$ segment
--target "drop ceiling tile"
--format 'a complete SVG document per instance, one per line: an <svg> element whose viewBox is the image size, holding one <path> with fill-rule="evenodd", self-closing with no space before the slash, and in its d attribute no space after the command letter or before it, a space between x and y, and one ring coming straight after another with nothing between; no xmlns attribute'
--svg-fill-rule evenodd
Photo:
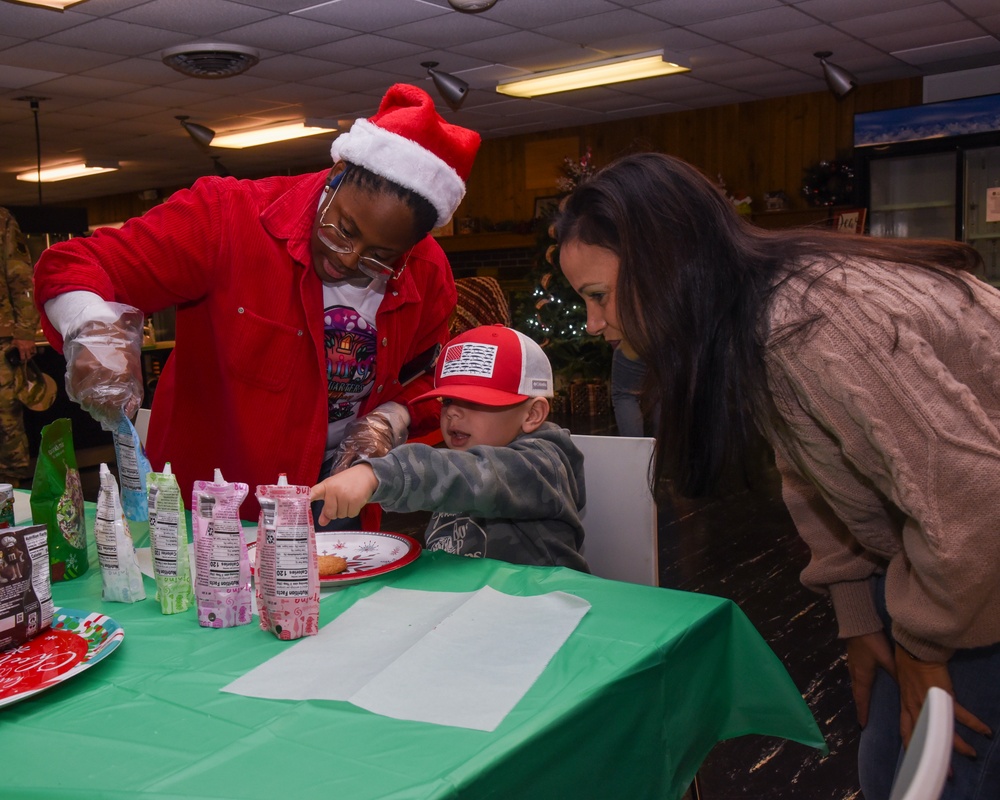
<svg viewBox="0 0 1000 800"><path fill-rule="evenodd" d="M734 46L763 57L770 58L783 53L800 53L804 51L810 54L817 51L828 50L836 51L838 46L854 40L848 34L830 26L824 25L816 25L807 28L803 28L790 33L785 32L768 34L762 36L737 40L733 42ZM818 60L813 57L814 61L818 64Z"/></svg>
<svg viewBox="0 0 1000 800"><path fill-rule="evenodd" d="M14 66L32 68L69 74L73 74L121 60L121 56L117 54L99 52L98 50L74 47L68 47L51 43L35 41L30 42L0 51L0 64Z"/></svg>
<svg viewBox="0 0 1000 800"><path fill-rule="evenodd" d="M479 15L451 13L415 22L382 29L381 34L387 37L422 45L429 48L448 47L471 42L481 42L517 31L512 26L494 22Z"/></svg>
<svg viewBox="0 0 1000 800"><path fill-rule="evenodd" d="M353 32L345 32L348 36L337 41L299 50L300 55L327 60L332 62L360 66L374 65L387 60L427 51L425 46L373 34L358 35Z"/></svg>
<svg viewBox="0 0 1000 800"><path fill-rule="evenodd" d="M763 10L691 25L691 30L707 37L731 42L743 38L780 32L787 32L809 27L816 23L813 19L791 7L783 7Z"/></svg>
<svg viewBox="0 0 1000 800"><path fill-rule="evenodd" d="M870 0L806 0L795 3L795 7L821 21L834 22L868 16L874 10L881 12L889 12L912 9L922 5L926 5L936 0L878 0L877 4ZM984 0L989 3L993 0Z"/></svg>
<svg viewBox="0 0 1000 800"><path fill-rule="evenodd" d="M952 0L952 2L958 9L971 16L987 16L996 12L997 8L996 0Z"/></svg>
<svg viewBox="0 0 1000 800"><path fill-rule="evenodd" d="M71 11L56 13L51 10L12 3L4 3L2 9L3 28L10 32L16 32L18 36L27 39L35 39L47 36L93 19L92 16Z"/></svg>
<svg viewBox="0 0 1000 800"><path fill-rule="evenodd" d="M962 15L954 8L946 3L934 2L902 10L890 11L839 21L836 26L840 29L865 40L872 41L881 36L891 36L904 32L936 27L957 22L963 19Z"/></svg>
<svg viewBox="0 0 1000 800"><path fill-rule="evenodd" d="M344 70L339 72L306 80L306 84L326 87L344 92L352 91L371 92L379 93L379 97L396 80L392 74L373 69L362 68Z"/></svg>
<svg viewBox="0 0 1000 800"><path fill-rule="evenodd" d="M750 12L777 8L783 4L778 0L700 0L696 2L681 3L676 0L657 0L653 2L633 6L634 10L676 25L684 26L746 14Z"/></svg>
<svg viewBox="0 0 1000 800"><path fill-rule="evenodd" d="M279 52L299 52L305 49L345 38L349 34L344 29L311 20L288 16L277 16L247 25L236 27L220 32L225 41L269 49Z"/></svg>
<svg viewBox="0 0 1000 800"><path fill-rule="evenodd" d="M539 34L564 42L596 48L600 48L600 43L605 39L654 30L665 30L669 25L655 18L633 11L622 9L616 11L585 17L576 16L553 25L541 26L535 29Z"/></svg>
<svg viewBox="0 0 1000 800"><path fill-rule="evenodd" d="M1000 53L1000 41L995 37L988 35L969 39L903 50L895 50L891 52L893 56L909 64L917 66L937 63L967 56Z"/></svg>
<svg viewBox="0 0 1000 800"><path fill-rule="evenodd" d="M868 39L873 46L888 53L930 46L935 44L951 46L961 52L962 45L954 43L967 42L975 42L984 36L982 29L972 23L965 21L959 21L953 23L940 25L931 30L919 29L891 34L873 36ZM979 52L973 44L970 53Z"/></svg>
<svg viewBox="0 0 1000 800"><path fill-rule="evenodd" d="M151 0L113 15L113 19L171 31L187 33L198 36L211 34L273 16L273 12L223 0Z"/></svg>
<svg viewBox="0 0 1000 800"><path fill-rule="evenodd" d="M192 91L179 89L168 86L158 86L145 88L124 96L130 102L167 108L177 108L205 101L211 98L210 93Z"/></svg>
<svg viewBox="0 0 1000 800"><path fill-rule="evenodd" d="M79 74L88 77L116 80L126 79L131 82L151 86L168 84L177 81L180 77L179 73L162 63L159 59L139 58L125 58L106 65L83 71Z"/></svg>
<svg viewBox="0 0 1000 800"><path fill-rule="evenodd" d="M96 19L73 28L56 33L45 38L47 42L62 45L102 51L108 53L124 55L137 55L180 43L184 38L172 31L160 30L152 27L109 19Z"/></svg>
<svg viewBox="0 0 1000 800"><path fill-rule="evenodd" d="M18 89L49 81L61 77L63 73L9 66L5 66L0 71L0 87L12 89Z"/></svg>
<svg viewBox="0 0 1000 800"><path fill-rule="evenodd" d="M337 94L334 90L324 87L312 86L297 82L280 84L272 87L246 92L243 96L267 102L282 102L304 104L329 101L332 96Z"/></svg>
<svg viewBox="0 0 1000 800"><path fill-rule="evenodd" d="M528 71L540 71L552 68L598 60L604 57L600 52L581 48L534 32L519 31L484 41L455 45L449 49L488 61L515 66Z"/></svg>
<svg viewBox="0 0 1000 800"><path fill-rule="evenodd" d="M613 3L606 0L546 0L542 2L535 0L502 0L488 12L492 20L523 29L534 30L541 26L558 23L565 20L586 17L618 10L624 3L617 2Z"/></svg>
<svg viewBox="0 0 1000 800"><path fill-rule="evenodd" d="M334 2L317 5L294 12L296 17L318 21L357 32L373 33L397 26L443 16L454 12L426 3L396 0L338 0Z"/></svg>

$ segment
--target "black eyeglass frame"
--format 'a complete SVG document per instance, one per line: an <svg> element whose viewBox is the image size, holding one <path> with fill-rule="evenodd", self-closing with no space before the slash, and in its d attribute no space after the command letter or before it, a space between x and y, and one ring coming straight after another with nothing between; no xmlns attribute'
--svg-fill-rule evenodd
<svg viewBox="0 0 1000 800"><path fill-rule="evenodd" d="M358 258L358 270L368 277L374 279L384 278L388 280L397 279L404 273L412 248L399 258L404 262L397 269L375 258L358 254L351 238L338 226L333 223L323 221L331 206L341 184L341 175L337 175L326 188L328 196L318 213L319 222L317 233L320 243L333 252L342 255L356 254ZM335 238L330 239L329 230Z"/></svg>

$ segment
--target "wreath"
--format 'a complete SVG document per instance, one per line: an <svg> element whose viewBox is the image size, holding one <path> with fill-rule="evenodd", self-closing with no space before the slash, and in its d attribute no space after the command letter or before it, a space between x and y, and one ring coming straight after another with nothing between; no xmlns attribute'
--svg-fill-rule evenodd
<svg viewBox="0 0 1000 800"><path fill-rule="evenodd" d="M821 161L816 165L806 169L802 187L802 192L809 204L816 207L831 206L849 204L853 202L855 170L847 161Z"/></svg>

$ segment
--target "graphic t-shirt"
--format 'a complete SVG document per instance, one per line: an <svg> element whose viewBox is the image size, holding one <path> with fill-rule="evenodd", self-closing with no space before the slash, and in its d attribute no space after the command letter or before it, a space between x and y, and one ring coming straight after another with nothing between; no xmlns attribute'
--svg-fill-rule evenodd
<svg viewBox="0 0 1000 800"><path fill-rule="evenodd" d="M374 281L368 286L361 287L348 284L324 285L324 343L327 379L328 403L328 415L327 458L331 455L343 436L347 424L355 418L361 402L370 393L374 380L377 345L376 314L385 290L384 282Z"/></svg>

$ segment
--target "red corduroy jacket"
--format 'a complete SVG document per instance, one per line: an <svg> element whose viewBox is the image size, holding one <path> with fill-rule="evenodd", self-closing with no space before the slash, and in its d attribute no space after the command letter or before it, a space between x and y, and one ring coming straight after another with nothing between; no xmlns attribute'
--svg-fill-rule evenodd
<svg viewBox="0 0 1000 800"><path fill-rule="evenodd" d="M169 460L188 504L194 479L210 480L217 466L227 480L248 483L251 496L242 507L243 518L255 519L259 511L252 497L257 484L273 484L282 471L292 484L315 484L325 451L328 417L321 282L311 267L310 231L327 172L255 181L205 177L119 230L100 229L92 236L57 244L44 251L35 268L36 295L48 341L61 350L62 339L44 316L45 301L70 290L91 290L107 300L133 305L147 314L177 305L176 344L157 385L148 434L148 453L154 470ZM414 248L401 278L390 281L376 317L378 340L374 388L359 410L362 416L387 401L403 402L433 387L432 373L401 387L398 381L400 367L436 343L445 343L456 294L450 266L438 243L428 236ZM410 432L419 436L439 424L437 403L415 405ZM377 524L377 516L365 514L365 527Z"/></svg>

